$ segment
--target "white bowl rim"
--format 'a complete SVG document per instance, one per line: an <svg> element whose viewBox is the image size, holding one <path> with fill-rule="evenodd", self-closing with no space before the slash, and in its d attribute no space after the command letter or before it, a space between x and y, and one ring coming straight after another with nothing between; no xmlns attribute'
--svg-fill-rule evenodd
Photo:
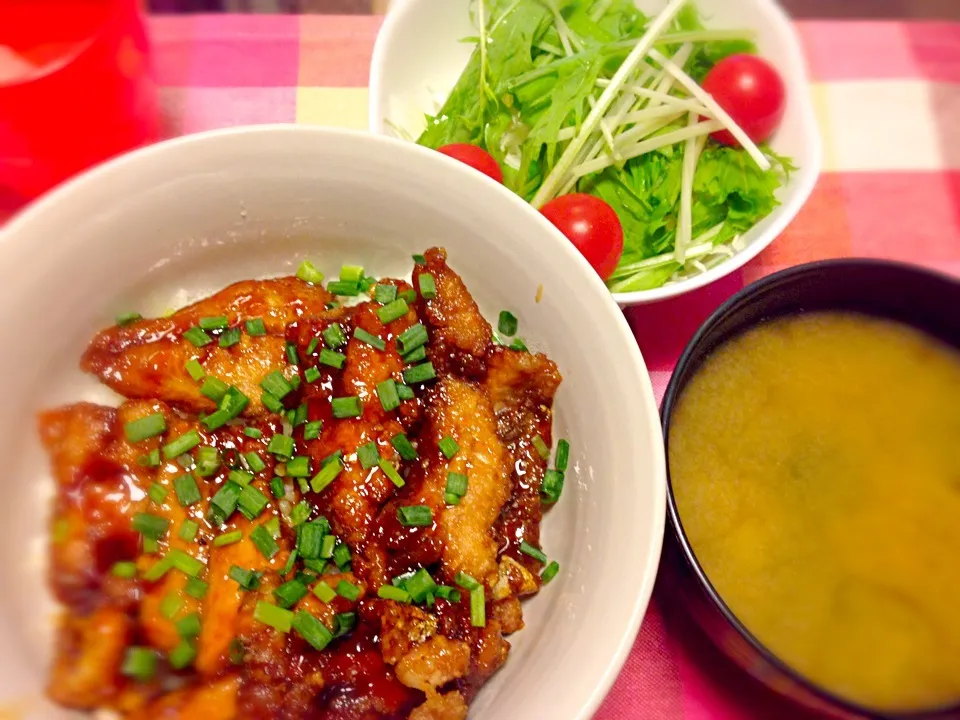
<svg viewBox="0 0 960 720"><path fill-rule="evenodd" d="M626 307L656 302L679 296L706 286L740 269L773 243L794 219L811 195L823 169L823 144L812 100L808 95L799 105L800 124L810 143L810 153L803 166L804 178L797 186L791 199L777 208L777 216L764 233L747 247L707 271L675 283L648 290L611 294L617 304ZM387 45L406 15L418 0L393 0L378 33L371 58L369 87L371 91L368 112L368 126L371 133L381 135L385 111L381 105L382 93L372 91L382 86L382 76ZM770 15L781 28L790 45L788 74L799 80L805 91L810 85L809 75L798 35L788 14L777 0L768 0Z"/></svg>
<svg viewBox="0 0 960 720"><path fill-rule="evenodd" d="M640 581L627 623L614 652L608 659L591 694L584 699L572 720L590 720L618 677L633 645L649 605L658 571L666 519L666 468L659 414L648 369L628 323L605 286L586 261L553 225L527 203L497 182L479 174L459 162L412 143L364 131L285 123L230 127L179 136L140 148L107 161L68 180L29 204L0 228L0 253L8 254L17 250L12 244L17 236L30 233L32 225L41 221L63 202L73 201L101 183L135 173L139 163L166 152L230 136L253 136L308 135L337 137L345 143L381 144L385 152L402 153L447 164L449 172L460 173L466 182L485 182L498 189L504 202L511 203L540 225L545 233L554 237L558 251L566 254L581 265L586 282L601 303L605 303L630 358L622 358L640 378L646 378L643 388L643 396L635 400L644 404L643 413L651 420L649 430L655 468L644 480L652 484L654 506L652 536L646 559L646 571Z"/></svg>

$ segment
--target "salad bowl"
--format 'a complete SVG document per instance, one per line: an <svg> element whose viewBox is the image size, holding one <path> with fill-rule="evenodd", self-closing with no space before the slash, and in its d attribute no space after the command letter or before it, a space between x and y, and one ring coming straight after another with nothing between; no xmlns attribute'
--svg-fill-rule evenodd
<svg viewBox="0 0 960 720"><path fill-rule="evenodd" d="M697 0L695 6L708 30L747 30L760 55L778 71L786 88L785 110L781 125L769 143L772 152L789 159L796 168L785 177L776 193L777 207L729 244L724 255L710 256L703 266L678 273L661 286L624 292L613 291L614 300L623 307L672 298L704 286L741 268L775 240L794 218L809 197L821 172L822 150L800 41L787 15L774 0ZM392 3L377 40L371 66L369 126L371 132L414 140L427 128L427 117L440 108L468 63L475 46L462 40L478 34L471 20L471 0L397 0ZM662 0L638 0L637 5L651 18L667 4Z"/></svg>

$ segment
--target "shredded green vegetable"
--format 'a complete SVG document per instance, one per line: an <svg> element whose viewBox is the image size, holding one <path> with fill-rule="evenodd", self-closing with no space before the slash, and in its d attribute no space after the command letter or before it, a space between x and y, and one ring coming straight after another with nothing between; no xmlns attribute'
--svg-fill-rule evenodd
<svg viewBox="0 0 960 720"><path fill-rule="evenodd" d="M775 193L794 166L764 146L754 153L704 140L717 121L675 76L654 59L661 53L698 84L715 63L731 54L756 51L750 31L706 30L692 4L683 5L661 33L650 39L651 50L633 71L618 79L616 73L656 20L648 18L628 0L476 0L473 15L480 31L475 52L450 94L417 142L435 149L451 143L470 143L487 149L503 167L505 185L536 206L566 192L585 192L600 197L616 211L624 228L624 253L608 285L615 293L651 289L683 275L698 272L735 253L737 238L777 207ZM692 196L687 192L689 225L679 233L684 155L692 147L703 150L687 161L692 173ZM608 107L597 122L585 123L607 90ZM665 144L657 138L677 132L692 137ZM771 169L761 169L758 161L770 162Z"/></svg>

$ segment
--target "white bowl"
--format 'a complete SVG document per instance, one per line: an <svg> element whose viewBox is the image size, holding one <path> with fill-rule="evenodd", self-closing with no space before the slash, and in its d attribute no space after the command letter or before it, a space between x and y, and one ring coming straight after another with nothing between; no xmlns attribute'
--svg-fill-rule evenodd
<svg viewBox="0 0 960 720"><path fill-rule="evenodd" d="M186 137L136 152L83 175L39 201L0 231L2 335L7 340L0 361L0 456L4 457L0 611L0 708L23 703L32 717L61 718L69 715L39 700L49 654L50 604L43 585L43 560L51 479L31 419L35 409L70 400L110 400L112 395L76 368L81 353L92 333L125 309L157 314L242 278L292 273L301 259L309 256L329 277L345 262L362 264L374 274L409 274L412 254L436 243L443 246L489 318L505 307L514 311L532 348L548 351L565 376L556 403L556 433L571 440L573 452L565 495L544 522L544 548L561 563L561 574L526 606L527 628L511 637L512 657L477 699L471 718L588 718L605 695L632 644L652 591L662 540L665 498L665 470L658 412L644 362L622 315L593 271L545 219L497 183L425 149L381 137L298 126L260 126Z"/></svg>
<svg viewBox="0 0 960 720"><path fill-rule="evenodd" d="M788 17L774 0L692 0L703 14L705 24L712 29L743 28L755 30L759 53L779 69L787 86L788 98L784 120L771 145L777 153L791 157L799 169L777 194L782 204L743 237L744 249L708 271L655 289L613 295L620 306L637 305L677 296L706 285L742 267L764 249L787 227L811 194L822 166L822 148L800 42ZM396 0L391 6L376 42L371 65L369 127L373 133L392 135L418 137L426 126L425 115L446 97L466 65L475 46L460 41L477 33L469 18L469 0ZM637 5L651 16L665 5L664 0L638 0Z"/></svg>

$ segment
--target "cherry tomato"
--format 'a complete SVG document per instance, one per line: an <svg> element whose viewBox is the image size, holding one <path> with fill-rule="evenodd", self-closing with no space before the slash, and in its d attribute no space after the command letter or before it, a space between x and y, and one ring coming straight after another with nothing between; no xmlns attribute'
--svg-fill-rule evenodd
<svg viewBox="0 0 960 720"><path fill-rule="evenodd" d="M769 139L781 122L785 108L785 86L779 74L769 63L754 55L736 54L719 61L706 75L702 86L746 133L754 143L759 143ZM723 144L738 147L739 143L730 132L723 130L712 134L713 138Z"/></svg>
<svg viewBox="0 0 960 720"><path fill-rule="evenodd" d="M588 261L602 279L606 280L615 270L623 251L623 233L622 226L614 210L603 200L587 194L571 194L555 198L541 208L541 213L565 235Z"/></svg>
<svg viewBox="0 0 960 720"><path fill-rule="evenodd" d="M480 147L469 144L451 144L438 148L438 152L442 153L472 167L499 182L503 183L503 173L498 163L492 155Z"/></svg>

